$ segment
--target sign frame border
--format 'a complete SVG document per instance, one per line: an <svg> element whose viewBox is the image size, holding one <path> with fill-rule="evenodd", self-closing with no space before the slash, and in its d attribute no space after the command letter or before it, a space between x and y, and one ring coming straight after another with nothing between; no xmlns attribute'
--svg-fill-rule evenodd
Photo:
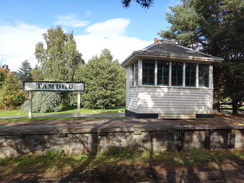
<svg viewBox="0 0 244 183"><path fill-rule="evenodd" d="M81 81L82 82L70 82L54 81L23 81L23 90L28 92L29 91L35 91L50 92L85 92L85 82ZM25 90L25 83L58 83L60 84L65 83L69 84L70 83L75 83L73 84L78 83L76 84L80 83L78 84L82 83L84 85L84 89L82 90L37 90L39 89L35 90Z"/></svg>

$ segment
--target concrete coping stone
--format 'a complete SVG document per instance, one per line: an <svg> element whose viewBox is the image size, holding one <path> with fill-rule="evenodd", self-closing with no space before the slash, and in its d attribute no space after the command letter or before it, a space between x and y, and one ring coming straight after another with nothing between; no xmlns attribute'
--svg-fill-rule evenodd
<svg viewBox="0 0 244 183"><path fill-rule="evenodd" d="M26 134L33 135L37 135L44 134L42 135L55 134L65 134L86 133L97 133L101 134L106 133L130 132L134 132L134 134L140 134L141 132L150 131L159 131L180 130L240 130L244 129L244 125L219 125L213 126L215 125L193 126L188 125L186 126L147 126L139 125L136 127L131 126L125 127L127 126L120 127L116 126L104 127L88 126L84 127L78 126L74 126L70 127L66 126L53 126L33 127L23 128L5 127L4 129L0 129L0 136L7 135L22 135Z"/></svg>

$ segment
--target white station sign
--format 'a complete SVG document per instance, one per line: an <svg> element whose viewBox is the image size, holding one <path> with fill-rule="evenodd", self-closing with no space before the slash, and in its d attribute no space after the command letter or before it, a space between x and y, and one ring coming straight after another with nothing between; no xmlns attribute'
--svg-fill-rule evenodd
<svg viewBox="0 0 244 183"><path fill-rule="evenodd" d="M37 81L33 82L25 81L24 84L24 90L27 91L67 91L74 92L79 91L84 92L85 90L85 86L84 82L57 82L41 81Z"/></svg>

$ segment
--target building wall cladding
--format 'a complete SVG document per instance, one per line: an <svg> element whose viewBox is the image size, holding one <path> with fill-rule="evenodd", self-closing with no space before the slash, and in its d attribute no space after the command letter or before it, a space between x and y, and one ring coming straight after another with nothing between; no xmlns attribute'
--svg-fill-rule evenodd
<svg viewBox="0 0 244 183"><path fill-rule="evenodd" d="M136 86L131 86L132 78L132 71L131 67L127 67L126 70L127 74L126 83L126 109L137 114L153 114L157 114L163 118L169 118L174 116L189 115L200 117L200 115L204 115L209 117L209 115L213 114L212 103L213 105L213 88L209 87L206 88L202 87L196 87L198 88L190 87L164 86L148 86L144 85Z"/></svg>
<svg viewBox="0 0 244 183"><path fill-rule="evenodd" d="M27 155L44 155L47 151L54 150L59 150L66 154L71 154L75 155L92 153L94 154L106 151L111 147L132 147L144 151L157 151L161 152L166 151L180 151L184 149L193 149L191 148L201 149L236 148L244 148L244 129L215 129L177 130L163 130L143 131L139 129L132 131L126 131L94 132L77 133L55 134L28 134L10 135L8 134L0 136L0 158L11 157L15 157Z"/></svg>

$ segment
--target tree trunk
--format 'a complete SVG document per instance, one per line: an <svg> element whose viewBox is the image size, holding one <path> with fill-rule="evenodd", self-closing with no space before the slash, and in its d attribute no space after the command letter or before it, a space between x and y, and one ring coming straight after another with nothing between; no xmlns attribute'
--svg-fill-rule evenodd
<svg viewBox="0 0 244 183"><path fill-rule="evenodd" d="M232 104L232 109L233 107L232 111L232 114L238 114L238 102L237 101L233 101Z"/></svg>
<svg viewBox="0 0 244 183"><path fill-rule="evenodd" d="M213 99L214 97L213 104L213 108L214 112L220 112L220 103L219 99L220 91L217 87L217 89L214 89L214 94Z"/></svg>
<svg viewBox="0 0 244 183"><path fill-rule="evenodd" d="M214 87L213 102L213 108L214 112L220 112L220 106L219 102L220 94L220 90L221 86L220 81L220 69L218 65L214 65L213 70L214 68Z"/></svg>

